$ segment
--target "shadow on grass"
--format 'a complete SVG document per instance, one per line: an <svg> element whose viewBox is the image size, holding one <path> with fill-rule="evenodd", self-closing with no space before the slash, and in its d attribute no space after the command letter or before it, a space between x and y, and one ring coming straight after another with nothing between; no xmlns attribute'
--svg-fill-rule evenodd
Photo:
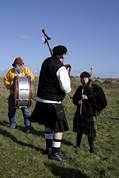
<svg viewBox="0 0 119 178"><path fill-rule="evenodd" d="M46 163L45 164L50 171L51 171L54 176L62 178L90 178L90 177L81 172L79 169L69 168L64 168L64 167L62 164L63 167L59 166L54 163L48 163L50 164Z"/></svg>
<svg viewBox="0 0 119 178"><path fill-rule="evenodd" d="M9 122L5 121L1 122L0 123L1 126L9 127Z"/></svg>
<svg viewBox="0 0 119 178"><path fill-rule="evenodd" d="M32 127L31 131L33 135L35 135L39 136L44 137L44 132L42 131L38 131ZM3 126L10 128L9 127L9 122L5 121L1 122L0 121L0 125ZM24 131L24 127L20 126L17 126L17 129L21 131Z"/></svg>
<svg viewBox="0 0 119 178"><path fill-rule="evenodd" d="M44 131L39 131L38 129L38 131L32 127L31 131L33 135L36 135L44 138Z"/></svg>
<svg viewBox="0 0 119 178"><path fill-rule="evenodd" d="M32 149L36 149L34 150L39 151L43 154L44 154L44 150L41 148L35 146L31 144L28 144L18 140L16 137L7 131L2 129L1 127L0 129L0 135L2 135L9 138L16 143L21 145L24 146L28 147Z"/></svg>
<svg viewBox="0 0 119 178"><path fill-rule="evenodd" d="M115 120L119 121L119 117L110 117L111 119L117 121Z"/></svg>
<svg viewBox="0 0 119 178"><path fill-rule="evenodd" d="M68 145L73 145L73 143L64 139L62 141L63 144Z"/></svg>

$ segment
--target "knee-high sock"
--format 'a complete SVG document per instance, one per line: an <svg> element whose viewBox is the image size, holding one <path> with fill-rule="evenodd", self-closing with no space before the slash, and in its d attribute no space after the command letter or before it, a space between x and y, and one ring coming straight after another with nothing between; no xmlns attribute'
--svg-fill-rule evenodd
<svg viewBox="0 0 119 178"><path fill-rule="evenodd" d="M80 145L82 137L83 134L81 133L77 133L76 142L76 146L80 147Z"/></svg>
<svg viewBox="0 0 119 178"><path fill-rule="evenodd" d="M45 135L44 133L46 141L46 150L50 149L51 147L52 149L52 144L53 136L53 132L51 131L45 131Z"/></svg>
<svg viewBox="0 0 119 178"><path fill-rule="evenodd" d="M54 137L52 143L52 153L54 154L60 152L61 144L63 133L59 132L58 133L54 133Z"/></svg>
<svg viewBox="0 0 119 178"><path fill-rule="evenodd" d="M88 140L91 153L93 150L94 152L94 141L93 137L88 137Z"/></svg>
<svg viewBox="0 0 119 178"><path fill-rule="evenodd" d="M57 139L53 139L52 144L52 152L53 154L61 152L60 151L61 146L61 142L62 140Z"/></svg>

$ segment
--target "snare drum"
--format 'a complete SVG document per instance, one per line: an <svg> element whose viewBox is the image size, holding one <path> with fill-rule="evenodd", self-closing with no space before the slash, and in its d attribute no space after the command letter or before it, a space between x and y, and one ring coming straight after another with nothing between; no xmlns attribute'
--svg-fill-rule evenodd
<svg viewBox="0 0 119 178"><path fill-rule="evenodd" d="M32 90L31 81L30 77L26 76L25 77L21 77L17 76L16 78L15 76L14 83L14 87L15 103L16 107L19 108L27 106L29 107L31 105L32 95Z"/></svg>

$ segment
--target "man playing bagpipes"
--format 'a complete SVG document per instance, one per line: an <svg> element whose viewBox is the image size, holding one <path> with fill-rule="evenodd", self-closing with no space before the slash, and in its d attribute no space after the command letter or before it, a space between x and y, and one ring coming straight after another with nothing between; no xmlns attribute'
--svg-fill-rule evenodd
<svg viewBox="0 0 119 178"><path fill-rule="evenodd" d="M59 45L60 46L55 46L52 51L52 56L48 58L43 62L40 73L39 80L37 95L37 99L36 97L37 102L33 112L31 115L31 119L30 117L31 122L37 122L45 126L45 130L46 150L47 155L48 153L48 158L53 160L64 161L64 157L60 154L61 143L63 134L63 132L69 130L68 125L63 106L61 104L66 94L70 92L71 91L70 80L67 69L64 65L64 60L67 52L67 48L65 46Z"/></svg>
<svg viewBox="0 0 119 178"><path fill-rule="evenodd" d="M74 94L73 99L73 105L74 103L77 107L73 122L73 131L76 132L77 132L76 143L76 147L79 148L80 148L81 138L82 140L82 135L85 134L88 136L88 141L91 154L95 152L94 141L96 136L96 132L94 122L94 117L95 117L98 115L96 114L100 112L106 107L107 103L106 98L102 88L96 84L93 84L91 77L91 76L88 72L84 72L80 74L81 83L83 83L79 86Z"/></svg>

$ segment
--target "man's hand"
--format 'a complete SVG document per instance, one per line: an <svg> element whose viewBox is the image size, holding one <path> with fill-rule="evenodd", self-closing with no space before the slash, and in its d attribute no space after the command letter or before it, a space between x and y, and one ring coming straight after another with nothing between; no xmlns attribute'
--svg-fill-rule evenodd
<svg viewBox="0 0 119 178"><path fill-rule="evenodd" d="M7 90L8 89L11 89L13 87L13 83L10 85L6 85Z"/></svg>
<svg viewBox="0 0 119 178"><path fill-rule="evenodd" d="M29 74L25 76L27 76L27 77L31 79L31 76Z"/></svg>
<svg viewBox="0 0 119 178"><path fill-rule="evenodd" d="M87 95L82 95L82 99L85 100L89 99L88 98Z"/></svg>

